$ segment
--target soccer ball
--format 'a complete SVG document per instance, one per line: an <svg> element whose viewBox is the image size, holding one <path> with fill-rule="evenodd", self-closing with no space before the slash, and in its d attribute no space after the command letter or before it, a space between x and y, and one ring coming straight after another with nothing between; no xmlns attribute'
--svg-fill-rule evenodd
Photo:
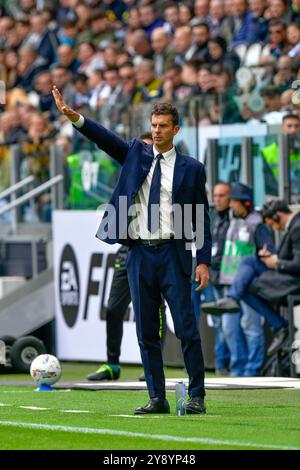
<svg viewBox="0 0 300 470"><path fill-rule="evenodd" d="M34 381L39 385L52 385L60 379L61 375L61 366L59 360L55 356L48 354L43 354L36 357L31 364L30 371L31 376Z"/></svg>

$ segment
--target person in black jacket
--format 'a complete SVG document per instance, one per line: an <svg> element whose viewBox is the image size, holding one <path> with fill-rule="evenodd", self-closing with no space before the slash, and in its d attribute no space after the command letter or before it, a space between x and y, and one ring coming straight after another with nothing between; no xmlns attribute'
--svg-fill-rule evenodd
<svg viewBox="0 0 300 470"><path fill-rule="evenodd" d="M284 200L273 200L263 206L263 216L266 223L274 230L285 232L276 254L272 254L266 246L255 256L248 256L240 266L237 276L229 291L228 297L222 298L213 303L208 303L202 306L203 310L216 314L221 314L226 311L235 312L240 308L239 300L244 300L266 319L275 333L273 340L267 352L268 357L272 355L281 348L288 335L287 321L283 318L272 308L270 304L284 304L288 295L300 293L300 213L293 214Z"/></svg>
<svg viewBox="0 0 300 470"><path fill-rule="evenodd" d="M215 208L211 218L212 220L212 260L210 268L210 280L215 298L222 296L223 290L223 286L220 285L220 271L227 231L230 223L230 209L229 202L230 184L220 181L214 187L214 202ZM216 316L213 316L213 321L215 332L215 345L214 349L215 353L215 361L216 373L222 375L226 375L230 360L230 352L226 343L222 329L222 319Z"/></svg>

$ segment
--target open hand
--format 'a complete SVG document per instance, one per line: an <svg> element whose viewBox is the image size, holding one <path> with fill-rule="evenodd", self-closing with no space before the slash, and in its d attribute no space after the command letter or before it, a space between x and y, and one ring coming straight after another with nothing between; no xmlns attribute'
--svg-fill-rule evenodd
<svg viewBox="0 0 300 470"><path fill-rule="evenodd" d="M52 91L53 96L55 100L56 105L59 111L67 117L71 122L75 122L79 120L80 116L80 114L75 111L68 106L64 101L61 94L56 86L54 84Z"/></svg>

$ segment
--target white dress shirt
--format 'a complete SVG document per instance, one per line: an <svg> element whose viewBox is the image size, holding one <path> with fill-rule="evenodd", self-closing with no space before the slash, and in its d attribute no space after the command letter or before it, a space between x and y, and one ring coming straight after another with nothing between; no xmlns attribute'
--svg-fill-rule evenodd
<svg viewBox="0 0 300 470"><path fill-rule="evenodd" d="M170 150L162 154L164 158L160 160L161 170L160 206L160 229L153 233L148 232L148 203L151 184L154 171L157 160L155 157L149 171L135 199L135 213L130 224L129 233L130 237L134 239L140 238L145 240L152 239L169 238L174 235L172 211L172 193L174 170L176 158L176 151L174 145ZM79 120L73 124L78 128L82 127L84 123L84 117L80 116ZM154 157L161 153L153 146Z"/></svg>
<svg viewBox="0 0 300 470"><path fill-rule="evenodd" d="M137 216L135 220L131 222L132 231L130 234L131 238L151 239L170 238L170 235L174 235L172 212L172 192L174 169L176 157L176 151L173 146L170 150L162 154L164 158L160 160L161 170L160 206L160 229L153 233L148 232L148 203L151 184L154 171L157 161L156 157L153 161L147 176L139 190L135 202L140 205L137 207ZM161 153L153 146L154 157Z"/></svg>

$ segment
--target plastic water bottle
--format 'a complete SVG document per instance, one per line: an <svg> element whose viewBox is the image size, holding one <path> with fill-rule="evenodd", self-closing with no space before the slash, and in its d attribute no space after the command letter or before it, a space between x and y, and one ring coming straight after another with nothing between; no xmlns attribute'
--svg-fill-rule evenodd
<svg viewBox="0 0 300 470"><path fill-rule="evenodd" d="M186 413L186 400L185 402L186 396L186 389L185 385L182 380L176 384L175 388L176 402L176 412L177 416L184 416Z"/></svg>

